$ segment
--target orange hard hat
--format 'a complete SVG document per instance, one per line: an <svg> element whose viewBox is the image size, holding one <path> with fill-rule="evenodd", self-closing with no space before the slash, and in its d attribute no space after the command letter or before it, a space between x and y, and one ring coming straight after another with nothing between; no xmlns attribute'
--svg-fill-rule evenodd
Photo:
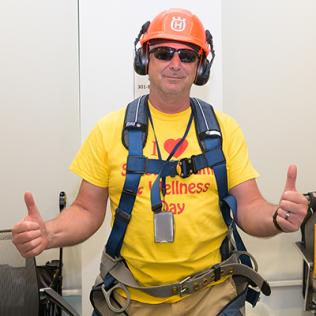
<svg viewBox="0 0 316 316"><path fill-rule="evenodd" d="M162 12L158 15L151 21L147 30L140 39L140 42L142 46L152 39L161 39L172 40L194 44L200 47L204 52L206 57L208 55L210 50L209 45L206 38L206 33L204 28L199 18L188 10L180 9L170 9Z"/></svg>

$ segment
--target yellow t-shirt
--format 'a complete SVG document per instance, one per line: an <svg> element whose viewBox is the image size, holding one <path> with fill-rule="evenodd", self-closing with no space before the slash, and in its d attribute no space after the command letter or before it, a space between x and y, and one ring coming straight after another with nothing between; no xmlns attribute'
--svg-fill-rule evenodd
<svg viewBox="0 0 316 316"><path fill-rule="evenodd" d="M227 230L218 205L218 197L215 177L211 168L206 168L184 179L178 176L172 178L167 176L166 184L167 191L163 204L165 209L173 212L175 223L175 238L173 243L154 243L154 234L153 213L151 209L150 190L157 176L153 174L146 174L141 177L138 192L121 251L129 268L137 281L144 286L150 286L177 282L188 276L204 270L221 261L219 249ZM99 121L89 135L76 156L70 168L75 173L87 181L97 186L108 187L112 214L118 206L126 174L126 161L128 153L121 141L122 130L125 112L125 107L116 112L110 113ZM258 176L249 159L247 145L239 125L229 116L220 112L216 112L223 137L223 150L226 158L229 189L247 180L252 179ZM187 125L191 111L190 107L182 112L174 114L167 114L160 112L150 105L150 109L162 158L166 159L176 143L183 135ZM190 130L184 142L178 149L172 159L176 160L201 153L196 134L194 123L192 123ZM173 296L169 298L157 298L136 290L131 290L131 298L146 303L174 302L180 300L180 296ZM149 123L147 140L142 153L149 158L158 159L157 146L151 125Z"/></svg>

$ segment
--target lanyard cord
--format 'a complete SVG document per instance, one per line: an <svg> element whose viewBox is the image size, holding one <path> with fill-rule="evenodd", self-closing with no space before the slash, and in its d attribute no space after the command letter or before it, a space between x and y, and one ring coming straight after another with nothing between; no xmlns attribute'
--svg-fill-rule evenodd
<svg viewBox="0 0 316 316"><path fill-rule="evenodd" d="M191 111L190 117L185 131L184 134L180 140L174 147L167 158L155 180L151 190L151 199L152 211L155 212L160 212L162 209L162 204L160 194L160 177L162 180L162 193L163 197L165 196L166 192L166 176L162 177L161 175L168 161L172 158L174 154L181 145L185 139L190 129L193 119L193 112ZM154 136L156 143L158 155L159 160L162 160L161 152L159 146L154 126L151 114L149 108L150 107L147 107L148 115L149 120L153 130Z"/></svg>

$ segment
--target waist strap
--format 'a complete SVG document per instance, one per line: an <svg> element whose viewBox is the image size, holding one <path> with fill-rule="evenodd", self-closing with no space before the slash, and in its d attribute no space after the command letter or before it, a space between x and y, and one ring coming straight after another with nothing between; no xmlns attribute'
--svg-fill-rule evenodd
<svg viewBox="0 0 316 316"><path fill-rule="evenodd" d="M108 273L111 274L118 282L124 284L125 286L140 290L150 295L158 297L168 297L176 295L180 295L180 296L193 293L222 278L236 275L244 277L252 284L257 287L266 295L270 295L270 288L267 282L254 270L243 264L238 263L239 254L235 252L226 260L206 270L195 275L186 277L181 281L175 283L156 286L140 286L136 281L129 270L126 266L123 261L114 260L104 252L102 257L101 270L101 276L103 280Z"/></svg>

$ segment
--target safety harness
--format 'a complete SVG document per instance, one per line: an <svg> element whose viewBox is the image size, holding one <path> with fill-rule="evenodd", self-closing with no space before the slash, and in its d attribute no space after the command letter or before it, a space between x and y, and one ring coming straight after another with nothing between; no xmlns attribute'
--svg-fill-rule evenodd
<svg viewBox="0 0 316 316"><path fill-rule="evenodd" d="M127 106L122 134L122 141L128 152L125 181L119 203L115 213L114 223L102 256L100 271L100 275L90 293L90 299L97 315L104 315L109 309L115 313L125 315L130 301L130 296L127 287L138 289L153 296L166 297L193 293L226 276L233 276L237 287L238 296L231 304L231 311L237 310L229 315L242 315L243 306L246 300L255 306L259 298L260 292L269 296L271 292L269 284L257 273L257 265L254 259L247 251L237 230L235 219L237 215L237 205L236 200L228 191L226 163L222 148L222 134L212 106L196 98L191 98L190 102L198 139L202 153L178 160L149 159L143 155L143 148L146 142L148 127L148 94L131 102ZM141 176L147 173L157 174L161 177L173 177L178 176L185 178L207 167L213 169L216 180L219 198L219 205L228 230L227 236L221 246L222 262L206 270L175 283L157 286L145 287L138 284L127 267L120 253L127 227L130 220ZM119 305L112 293L118 289L124 290L127 298L125 306ZM152 203L153 210L161 208L161 202L159 198L154 196ZM228 315L226 310L217 315Z"/></svg>

